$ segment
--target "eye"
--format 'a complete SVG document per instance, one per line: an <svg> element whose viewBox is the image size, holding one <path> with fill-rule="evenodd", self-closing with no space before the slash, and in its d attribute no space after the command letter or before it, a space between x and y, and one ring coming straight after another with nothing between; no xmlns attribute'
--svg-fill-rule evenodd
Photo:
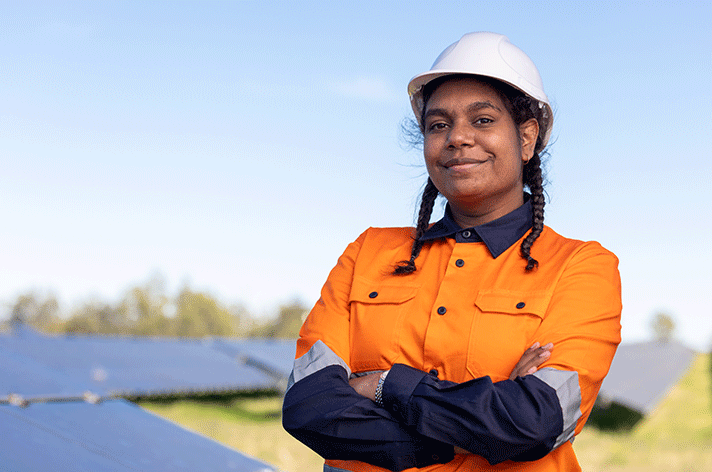
<svg viewBox="0 0 712 472"><path fill-rule="evenodd" d="M447 128L447 123L442 121L436 121L432 123L430 123L427 127L427 131L431 132L435 132L443 130Z"/></svg>
<svg viewBox="0 0 712 472"><path fill-rule="evenodd" d="M476 124L482 125L483 124L489 124L494 122L494 120L488 117L479 117L473 122Z"/></svg>

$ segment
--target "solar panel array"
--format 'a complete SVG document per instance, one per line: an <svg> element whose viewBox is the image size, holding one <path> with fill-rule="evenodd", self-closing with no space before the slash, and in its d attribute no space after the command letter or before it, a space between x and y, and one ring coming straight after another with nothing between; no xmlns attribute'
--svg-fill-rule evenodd
<svg viewBox="0 0 712 472"><path fill-rule="evenodd" d="M210 339L203 340L91 336L43 336L23 326L10 335L0 335L0 438L0 463L3 471L51 470L62 471L183 471L213 471L218 470L256 472L275 470L266 464L175 425L120 398L125 397L247 392L282 389L294 355L294 341Z"/></svg>
<svg viewBox="0 0 712 472"><path fill-rule="evenodd" d="M51 337L25 331L20 335L0 337L0 390L28 396L50 395L59 396L81 396L87 390L101 396L156 396L166 394L192 394L218 392L223 393L275 389L278 383L276 378L248 365L249 353L246 349L239 350L241 357L237 358L229 352L213 348L214 341L167 338L108 337L101 336ZM258 346L261 341L253 341Z"/></svg>
<svg viewBox="0 0 712 472"><path fill-rule="evenodd" d="M0 405L0 461L3 472L19 472L48 470L57 471L125 472L132 471L239 471L251 472L274 471L271 467L211 440L183 429L124 400L112 400L98 405L76 402L32 404L24 409L9 405Z"/></svg>
<svg viewBox="0 0 712 472"><path fill-rule="evenodd" d="M620 345L609 372L602 385L598 398L606 402L614 402L644 414L650 413L664 397L672 386L676 383L689 368L696 355L696 352L675 341L664 342L660 341Z"/></svg>

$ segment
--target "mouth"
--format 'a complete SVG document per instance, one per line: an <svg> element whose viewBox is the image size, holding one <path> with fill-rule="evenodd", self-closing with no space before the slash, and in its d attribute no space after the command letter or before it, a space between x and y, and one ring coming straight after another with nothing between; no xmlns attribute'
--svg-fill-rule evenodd
<svg viewBox="0 0 712 472"><path fill-rule="evenodd" d="M441 167L450 168L455 168L465 166L472 166L481 164L487 161L471 159L459 158L454 158L444 162Z"/></svg>

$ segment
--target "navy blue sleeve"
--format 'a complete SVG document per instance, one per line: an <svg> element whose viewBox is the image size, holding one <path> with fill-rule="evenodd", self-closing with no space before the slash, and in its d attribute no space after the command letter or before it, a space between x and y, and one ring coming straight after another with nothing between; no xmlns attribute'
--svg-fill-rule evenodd
<svg viewBox="0 0 712 472"><path fill-rule="evenodd" d="M562 433L565 429L560 396L555 387L534 375L493 383L489 377L483 377L459 384L447 381L439 381L436 377L405 365L397 364L391 368L383 388L383 399L385 407L400 421L427 437L446 443L455 445L483 457L492 465L508 460L528 461L542 458L562 442ZM575 373L561 372L548 372L549 376L559 377L569 384Z"/></svg>
<svg viewBox="0 0 712 472"><path fill-rule="evenodd" d="M358 460L394 471L448 462L454 458L454 450L452 445L421 435L412 428L401 423L392 414L369 399L358 394L348 383L348 374L341 366L333 365L323 368L294 383L285 394L283 410L283 426L289 433L326 459Z"/></svg>

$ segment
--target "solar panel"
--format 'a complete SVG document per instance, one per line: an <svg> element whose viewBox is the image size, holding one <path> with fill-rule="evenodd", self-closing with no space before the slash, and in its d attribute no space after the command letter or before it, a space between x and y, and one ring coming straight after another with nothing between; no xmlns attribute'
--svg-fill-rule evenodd
<svg viewBox="0 0 712 472"><path fill-rule="evenodd" d="M0 341L0 396L14 393L29 396L37 396L50 393L63 396L75 395L87 390L86 386L78 385L70 380L69 376L46 366L17 352L13 351L12 347Z"/></svg>
<svg viewBox="0 0 712 472"><path fill-rule="evenodd" d="M212 440L188 431L123 400L113 400L96 405L80 402L72 402L53 404L33 404L24 409L9 405L0 405L0 459L3 472L19 472L49 470L61 472L88 471L94 472L153 471L232 471L253 472L274 471L267 464L243 455Z"/></svg>
<svg viewBox="0 0 712 472"><path fill-rule="evenodd" d="M609 372L601 387L599 398L604 401L615 402L644 414L651 412L667 392L681 377L689 368L696 355L694 351L675 341L663 342L651 342L623 345L619 346Z"/></svg>
<svg viewBox="0 0 712 472"><path fill-rule="evenodd" d="M20 326L12 335L0 335L0 438L0 467L4 471L52 470L61 471L213 471L217 470L254 472L275 470L268 465L173 424L121 399L101 400L100 396L151 394L175 394L240 391L275 388L275 379L210 346L210 342L198 340L109 337L47 337ZM87 389L97 395L85 396Z"/></svg>
<svg viewBox="0 0 712 472"><path fill-rule="evenodd" d="M296 340L268 339L263 339L247 338L243 339L221 338L214 338L212 345L214 348L251 365L260 366L267 371L271 371L273 375L277 375L287 379L292 371L296 349Z"/></svg>
<svg viewBox="0 0 712 472"><path fill-rule="evenodd" d="M101 336L83 337L50 337L24 332L19 336L0 336L0 395L14 393L28 396L35 395L81 396L87 390L100 395L131 396L250 391L276 388L276 379L255 368L236 362L232 356L211 347L211 341L164 338L105 337Z"/></svg>

